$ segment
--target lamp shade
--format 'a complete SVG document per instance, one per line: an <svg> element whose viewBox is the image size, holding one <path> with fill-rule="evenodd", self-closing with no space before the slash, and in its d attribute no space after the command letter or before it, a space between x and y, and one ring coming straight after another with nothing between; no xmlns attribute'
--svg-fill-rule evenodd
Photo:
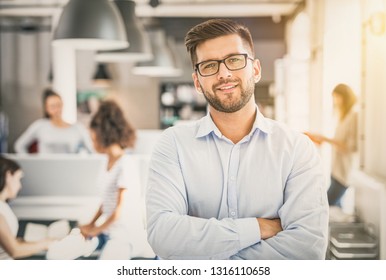
<svg viewBox="0 0 386 280"><path fill-rule="evenodd" d="M153 52L153 60L146 62L140 62L137 66L133 68L133 74L138 75L143 75L153 77L177 77L182 75L182 70L177 67L176 59L166 39L165 31L159 28L155 29L151 29L147 31L149 35Z"/></svg>
<svg viewBox="0 0 386 280"><path fill-rule="evenodd" d="M111 77L110 73L108 72L107 65L103 63L98 63L96 71L93 78L93 82L94 86L101 88L106 88L110 86L112 78Z"/></svg>
<svg viewBox="0 0 386 280"><path fill-rule="evenodd" d="M102 63L98 63L96 72L95 73L93 79L96 80L111 80L111 77L106 68L106 65Z"/></svg>
<svg viewBox="0 0 386 280"><path fill-rule="evenodd" d="M114 4L107 0L70 0L64 8L55 31L53 41L53 45L69 45L77 49L100 50L122 49L128 46L127 38L123 21L119 12Z"/></svg>
<svg viewBox="0 0 386 280"><path fill-rule="evenodd" d="M144 27L142 23L135 13L135 7L136 5L134 1L126 0L116 0L112 2L117 6L117 7L123 19L126 31L127 37L130 43L129 47L120 50L106 51L100 51L96 56L96 60L99 62L132 62L147 61L153 58L150 42L150 40L147 35Z"/></svg>

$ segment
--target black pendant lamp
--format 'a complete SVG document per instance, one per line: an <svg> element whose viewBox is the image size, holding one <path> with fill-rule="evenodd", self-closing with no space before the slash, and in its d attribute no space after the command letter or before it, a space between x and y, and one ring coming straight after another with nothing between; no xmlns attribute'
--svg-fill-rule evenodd
<svg viewBox="0 0 386 280"><path fill-rule="evenodd" d="M98 63L96 71L93 78L94 85L100 87L107 87L109 86L112 79L107 68L107 65L103 63Z"/></svg>
<svg viewBox="0 0 386 280"><path fill-rule="evenodd" d="M64 8L55 31L53 39L53 45L68 45L77 49L100 50L122 49L128 46L124 24L120 14L116 6L108 0L70 0Z"/></svg>
<svg viewBox="0 0 386 280"><path fill-rule="evenodd" d="M102 63L100 63L97 65L97 69L93 78L95 80L111 80L111 77L107 70L106 64Z"/></svg>
<svg viewBox="0 0 386 280"><path fill-rule="evenodd" d="M136 2L129 0L114 0L113 2L117 7L123 19L126 31L126 34L130 44L127 48L119 50L107 51L102 51L97 53L96 60L99 62L132 62L147 61L153 58L150 40L140 19L136 16L135 12Z"/></svg>

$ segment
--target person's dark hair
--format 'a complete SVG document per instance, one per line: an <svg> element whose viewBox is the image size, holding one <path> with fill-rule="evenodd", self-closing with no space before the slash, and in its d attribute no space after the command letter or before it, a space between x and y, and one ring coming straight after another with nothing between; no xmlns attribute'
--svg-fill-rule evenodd
<svg viewBox="0 0 386 280"><path fill-rule="evenodd" d="M0 156L0 193L4 189L6 181L6 174L8 171L12 174L21 169L20 165L16 162L10 159Z"/></svg>
<svg viewBox="0 0 386 280"><path fill-rule="evenodd" d="M250 55L254 56L254 46L252 37L248 28L245 26L232 20L226 19L211 19L195 26L189 30L185 37L185 45L187 50L190 54L193 67L197 63L197 59L196 50L197 46L207 40L214 39L218 37L223 36L235 34L239 35L245 44L245 46L251 51Z"/></svg>
<svg viewBox="0 0 386 280"><path fill-rule="evenodd" d="M130 148L134 146L136 138L136 134L134 129L129 122L125 117L123 111L116 102L110 100L108 101L102 101L100 105L98 110L93 117L90 123L90 127L96 134L97 141L104 147L107 147L113 144L119 144L121 148Z"/></svg>
<svg viewBox="0 0 386 280"><path fill-rule="evenodd" d="M46 102L48 98L52 96L56 96L60 98L62 97L57 93L51 89L45 89L43 93L43 110L44 118L50 118L50 116L46 111Z"/></svg>

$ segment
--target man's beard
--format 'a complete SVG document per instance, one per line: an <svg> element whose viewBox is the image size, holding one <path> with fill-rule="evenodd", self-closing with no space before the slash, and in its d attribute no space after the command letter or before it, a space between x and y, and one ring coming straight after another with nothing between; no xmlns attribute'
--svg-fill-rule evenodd
<svg viewBox="0 0 386 280"><path fill-rule="evenodd" d="M254 78L252 77L247 81L246 88L241 88L241 94L239 98L230 102L222 101L215 93L215 89L221 85L218 84L213 87L212 94L207 91L206 92L200 84L204 96L207 101L215 110L226 113L233 113L238 111L244 107L249 101L251 97L254 93L255 85ZM224 84L234 82L238 82L239 87L241 84L239 80L226 80L220 84ZM229 96L230 100L233 96ZM233 95L234 93L230 94Z"/></svg>

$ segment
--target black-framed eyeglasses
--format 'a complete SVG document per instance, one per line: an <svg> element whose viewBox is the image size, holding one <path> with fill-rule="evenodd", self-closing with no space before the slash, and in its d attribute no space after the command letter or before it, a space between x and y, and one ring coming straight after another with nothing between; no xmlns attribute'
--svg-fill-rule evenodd
<svg viewBox="0 0 386 280"><path fill-rule="evenodd" d="M198 63L195 66L196 72L197 70L199 74L204 77L215 75L219 70L221 62L222 63L226 66L228 70L233 71L240 70L246 67L247 63L247 59L249 59L253 61L254 59L249 57L248 54L233 54L221 60L209 60Z"/></svg>

